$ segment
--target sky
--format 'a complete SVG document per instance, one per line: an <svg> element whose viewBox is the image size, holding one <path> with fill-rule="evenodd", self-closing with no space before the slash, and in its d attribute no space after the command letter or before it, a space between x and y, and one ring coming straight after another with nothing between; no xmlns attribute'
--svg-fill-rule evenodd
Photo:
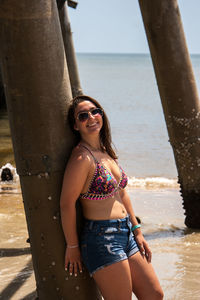
<svg viewBox="0 0 200 300"><path fill-rule="evenodd" d="M138 0L77 0L78 5L76 9L68 8L71 26L73 33L73 38L76 52L85 53L149 53L149 50L147 42L142 19L138 2ZM200 29L200 20L199 16L200 8L200 0L178 0L179 7L189 52L192 54L200 54L200 37L199 33Z"/></svg>

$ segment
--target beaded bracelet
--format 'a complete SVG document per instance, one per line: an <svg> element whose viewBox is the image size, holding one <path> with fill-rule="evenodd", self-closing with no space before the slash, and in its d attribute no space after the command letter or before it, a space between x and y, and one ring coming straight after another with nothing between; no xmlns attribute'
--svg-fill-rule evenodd
<svg viewBox="0 0 200 300"><path fill-rule="evenodd" d="M70 249L75 248L79 247L79 245L67 245L67 248L72 248Z"/></svg>
<svg viewBox="0 0 200 300"><path fill-rule="evenodd" d="M142 225L138 224L134 226L132 226L131 231L134 231L136 229L142 227L140 226Z"/></svg>

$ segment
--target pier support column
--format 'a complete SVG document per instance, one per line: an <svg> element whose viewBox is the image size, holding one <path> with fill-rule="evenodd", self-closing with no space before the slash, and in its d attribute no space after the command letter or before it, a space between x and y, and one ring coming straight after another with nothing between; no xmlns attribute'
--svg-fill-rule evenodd
<svg viewBox="0 0 200 300"><path fill-rule="evenodd" d="M55 0L7 0L0 2L0 57L2 74L5 91L15 157L17 172L19 174L30 240L38 296L40 300L51 300L60 299L77 300L100 299L99 295L93 280L85 271L77 277L71 276L64 269L65 242L61 224L59 203L64 169L73 144L73 136L66 123L67 107L72 96L58 13Z"/></svg>
<svg viewBox="0 0 200 300"><path fill-rule="evenodd" d="M62 32L63 39L65 50L70 80L72 92L73 97L83 94L81 86L80 81L77 62L76 57L73 41L71 27L68 12L67 2L66 0L59 8L59 14Z"/></svg>
<svg viewBox="0 0 200 300"><path fill-rule="evenodd" d="M6 110L6 103L4 91L2 78L1 73L1 68L0 70L0 110Z"/></svg>
<svg viewBox="0 0 200 300"><path fill-rule="evenodd" d="M200 132L200 104L191 62L186 43L177 0L139 0L142 15L148 41L159 90L166 122L171 145L173 149L183 200L183 205L185 209L185 224L189 227L196 228L200 228Z"/></svg>

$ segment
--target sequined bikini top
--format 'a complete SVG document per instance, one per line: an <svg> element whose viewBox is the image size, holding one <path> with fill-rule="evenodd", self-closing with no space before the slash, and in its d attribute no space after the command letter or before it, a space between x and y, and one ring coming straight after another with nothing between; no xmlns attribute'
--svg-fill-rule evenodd
<svg viewBox="0 0 200 300"><path fill-rule="evenodd" d="M127 176L121 167L119 166L121 174L119 184L117 181L111 173L101 164L98 161L92 153L86 146L82 145L80 146L82 146L89 151L93 158L96 164L96 168L95 172L91 181L87 192L85 193L81 193L80 196L81 200L82 199L101 200L112 197L119 189L122 189L126 187L128 180Z"/></svg>

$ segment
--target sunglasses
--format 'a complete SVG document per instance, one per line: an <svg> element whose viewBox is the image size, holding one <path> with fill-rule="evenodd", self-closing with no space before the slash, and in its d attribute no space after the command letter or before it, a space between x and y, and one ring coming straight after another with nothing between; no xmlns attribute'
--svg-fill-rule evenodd
<svg viewBox="0 0 200 300"><path fill-rule="evenodd" d="M98 108L94 108L89 111L87 112L82 112L78 113L77 118L80 122L84 122L89 119L89 114L91 114L93 116L99 115L103 116L103 112L102 109Z"/></svg>

